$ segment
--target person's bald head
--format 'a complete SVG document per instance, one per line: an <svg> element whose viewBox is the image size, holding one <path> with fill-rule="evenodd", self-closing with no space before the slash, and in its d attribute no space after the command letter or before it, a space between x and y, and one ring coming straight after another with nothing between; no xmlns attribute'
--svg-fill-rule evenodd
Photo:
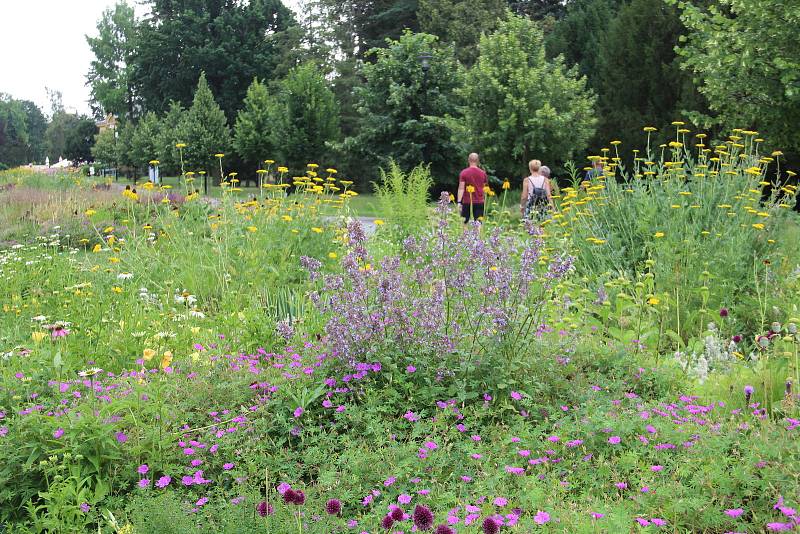
<svg viewBox="0 0 800 534"><path fill-rule="evenodd" d="M479 159L479 155L476 153L470 153L468 157L468 163L471 165L478 165L480 160Z"/></svg>

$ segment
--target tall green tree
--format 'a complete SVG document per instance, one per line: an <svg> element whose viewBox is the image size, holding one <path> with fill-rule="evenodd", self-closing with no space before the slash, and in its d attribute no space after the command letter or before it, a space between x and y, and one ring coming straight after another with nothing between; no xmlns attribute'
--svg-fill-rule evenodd
<svg viewBox="0 0 800 534"><path fill-rule="evenodd" d="M421 31L438 36L443 43L454 43L457 58L465 65L470 66L477 60L479 39L482 33L492 33L498 26L499 22L506 17L508 10L508 1L502 0L420 0L418 11Z"/></svg>
<svg viewBox="0 0 800 534"><path fill-rule="evenodd" d="M97 130L95 122L92 118L75 114L59 111L54 115L45 132L46 153L52 163L62 158L77 161L92 161L91 149Z"/></svg>
<svg viewBox="0 0 800 534"><path fill-rule="evenodd" d="M149 161L158 159L159 151L158 137L160 130L160 123L158 115L152 111L146 113L136 124L131 133L128 148L130 152L130 159L132 164L135 169L140 170L147 167Z"/></svg>
<svg viewBox="0 0 800 534"><path fill-rule="evenodd" d="M482 159L504 177L518 176L527 171L527 161L535 157L548 164L560 164L581 152L594 132L595 122L593 107L596 99L587 88L585 78L579 77L575 69L568 69L560 58L550 61L546 61L542 33L536 22L521 17L513 16L502 23L493 35L481 37L479 61L471 71L464 91L467 105L466 123L472 133L474 144L486 156Z"/></svg>
<svg viewBox="0 0 800 534"><path fill-rule="evenodd" d="M258 168L261 161L267 158L274 158L276 149L275 140L276 119L278 114L276 101L270 94L267 86L256 79L249 87L243 103L243 107L238 113L234 128L233 145L237 153L247 165L253 168Z"/></svg>
<svg viewBox="0 0 800 534"><path fill-rule="evenodd" d="M157 158L160 162L160 169L167 174L180 174L180 152L177 147L177 143L186 143L187 136L186 127L189 112L178 102L172 101L168 111L160 119L156 138L157 152ZM185 171L193 171L202 170L185 167Z"/></svg>
<svg viewBox="0 0 800 534"><path fill-rule="evenodd" d="M216 169L215 153L226 153L230 145L230 134L225 114L217 103L206 79L205 73L201 73L197 85L192 105L187 114L183 129L187 146L184 150L185 160L190 169L207 169L211 171Z"/></svg>
<svg viewBox="0 0 800 534"><path fill-rule="evenodd" d="M297 24L291 11L279 0L149 0L150 16L140 25L134 62L133 82L135 93L141 97L145 109L164 113L173 99L187 107L191 102L198 71L205 71L210 86L227 116L233 120L252 78L278 78L291 67L283 62L294 57L290 52L296 47L299 36L296 30Z"/></svg>
<svg viewBox="0 0 800 534"><path fill-rule="evenodd" d="M91 151L98 130L94 119L86 116L78 116L66 133L64 151L66 158L75 161L91 161L93 158Z"/></svg>
<svg viewBox="0 0 800 534"><path fill-rule="evenodd" d="M618 138L631 148L644 148L646 135L642 130L642 126L668 127L673 120L684 118L684 111L702 110L704 103L695 89L690 75L681 71L675 48L685 31L677 9L661 0L632 0L622 6L606 31L597 61L596 87L598 94L598 112L599 122L596 143L602 144Z"/></svg>
<svg viewBox="0 0 800 534"><path fill-rule="evenodd" d="M119 0L115 6L104 11L97 25L98 36L93 37L85 36L90 48L94 55L87 78L91 91L91 105L97 117L110 113L122 118L132 117L135 113L137 103L132 83L133 59L137 44L136 36L137 24L133 7L124 0Z"/></svg>
<svg viewBox="0 0 800 534"><path fill-rule="evenodd" d="M566 7L569 3L562 0L509 0L508 5L515 14L533 19L537 21L542 21L548 18L555 19L559 19L564 15Z"/></svg>
<svg viewBox="0 0 800 534"><path fill-rule="evenodd" d="M26 115L26 127L28 135L28 140L26 160L29 162L44 162L46 149L45 142L45 134L47 127L47 121L41 110L35 103L23 99L20 103Z"/></svg>
<svg viewBox="0 0 800 534"><path fill-rule="evenodd" d="M350 173L372 180L377 179L379 167L388 168L389 160L393 159L403 168L411 168L422 162L430 164L433 177L441 184L452 182L457 163L455 157L463 151L453 138L453 128L447 118L459 114L459 90L463 83L463 72L456 59L452 46L437 46L437 36L427 34L406 32L397 40L389 42L386 48L374 49L375 62L364 66L365 85L357 90L361 118L356 134L345 141L344 147L352 159ZM427 73L423 68L419 56L424 53L432 54Z"/></svg>
<svg viewBox="0 0 800 534"><path fill-rule="evenodd" d="M800 131L796 126L800 118L800 34L797 29L800 24L800 10L795 3L775 1L747 0L715 0L708 2L689 0L682 2L670 2L680 7L683 21L689 30L688 37L679 49L683 64L700 82L700 92L706 97L711 113L694 115L695 119L707 126L717 125L730 129L738 127L758 129L775 146L800 156Z"/></svg>
<svg viewBox="0 0 800 534"><path fill-rule="evenodd" d="M13 167L26 162L26 154L29 143L29 137L26 114L21 102L0 93L0 163L5 167Z"/></svg>
<svg viewBox="0 0 800 534"><path fill-rule="evenodd" d="M115 166L119 164L120 158L119 150L120 146L117 142L117 134L119 133L112 129L106 129L95 136L95 140L91 150L94 160L106 165L110 165Z"/></svg>
<svg viewBox="0 0 800 534"><path fill-rule="evenodd" d="M294 169L304 168L310 160L317 159L323 162L329 155L330 151L328 147L339 139L338 108L333 93L324 77L317 71L314 65L309 63L293 69L281 84L278 97L279 105L272 131L273 138L272 142L279 152L281 159Z"/></svg>
<svg viewBox="0 0 800 534"><path fill-rule="evenodd" d="M545 37L547 57L551 59L563 54L565 62L568 66L577 65L579 74L587 77L588 85L596 91L603 75L599 62L599 57L603 48L608 27L627 0L571 0L567 5L565 14Z"/></svg>

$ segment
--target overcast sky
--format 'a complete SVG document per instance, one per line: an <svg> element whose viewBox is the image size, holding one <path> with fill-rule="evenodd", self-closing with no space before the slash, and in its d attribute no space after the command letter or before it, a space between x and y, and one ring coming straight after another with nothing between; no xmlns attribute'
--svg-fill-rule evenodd
<svg viewBox="0 0 800 534"><path fill-rule="evenodd" d="M66 110L89 114L90 110L88 104L89 90L85 83L92 55L85 38L85 34L96 35L96 25L106 7L114 6L115 0L0 0L0 92L9 94L15 98L34 101L48 115L50 108L45 87L61 91ZM299 0L290 0L283 3L296 10ZM136 5L137 15L141 16L147 12L147 8Z"/></svg>

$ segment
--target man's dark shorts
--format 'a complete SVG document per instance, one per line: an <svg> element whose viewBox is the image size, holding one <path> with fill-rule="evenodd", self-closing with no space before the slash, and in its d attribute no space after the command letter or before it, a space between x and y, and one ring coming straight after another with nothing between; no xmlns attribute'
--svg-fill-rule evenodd
<svg viewBox="0 0 800 534"><path fill-rule="evenodd" d="M471 215L474 220L478 220L478 218L483 217L484 213L484 204L472 204L470 207L470 204L462 204L461 211L461 216L465 219L465 223L469 222Z"/></svg>

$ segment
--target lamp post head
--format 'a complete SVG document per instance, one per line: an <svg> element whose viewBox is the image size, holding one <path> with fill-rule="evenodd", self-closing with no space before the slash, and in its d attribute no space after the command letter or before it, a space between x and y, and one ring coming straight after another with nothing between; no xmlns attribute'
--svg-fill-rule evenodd
<svg viewBox="0 0 800 534"><path fill-rule="evenodd" d="M420 60L421 66L424 72L427 73L430 68L430 61L433 57L429 52L424 52L418 55L418 59Z"/></svg>

